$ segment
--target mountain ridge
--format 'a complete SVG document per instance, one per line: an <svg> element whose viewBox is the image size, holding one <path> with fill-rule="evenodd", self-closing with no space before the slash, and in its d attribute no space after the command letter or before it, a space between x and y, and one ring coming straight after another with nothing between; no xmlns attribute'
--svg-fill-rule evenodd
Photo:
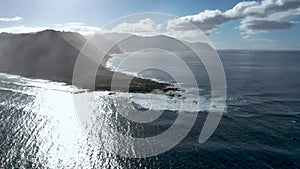
<svg viewBox="0 0 300 169"><path fill-rule="evenodd" d="M189 48L182 42L174 38L163 35L151 37L144 37L127 34L128 38L119 43L115 43L117 35L113 38L106 35L97 35L88 39L78 33L70 32L63 32L52 30L45 30L40 32L24 34L14 34L0 33L0 72L19 75L31 78L37 78L63 82L68 84L72 84L74 68L79 55L85 58L80 70L81 74L79 75L82 79L80 84L74 84L84 88L88 85L85 77L92 76L89 72L91 65L98 69L95 79L95 90L111 90L111 82L114 74L118 74L120 87L128 81L128 79L132 79L130 91L137 92L150 92L157 88L161 89L166 88L168 84L161 83L150 80L132 76L112 71L105 68L105 63L111 53L133 52L149 48L156 48L166 50L189 50ZM104 61L98 67L90 56L98 56L100 52L106 52ZM199 48L205 48L208 46L201 43ZM88 48L88 50L81 51L83 47Z"/></svg>
<svg viewBox="0 0 300 169"><path fill-rule="evenodd" d="M159 88L161 89L165 88L167 84L160 83L145 79L143 79L120 73L110 71L100 64L95 79L95 88L90 88L86 81L86 77L90 76L88 67L93 66L97 66L86 54L90 54L97 55L99 51L91 44L89 44L89 52L82 54L80 49L86 44L87 39L81 35L68 32L62 32L50 30L47 30L35 33L15 35L4 34L0 34L0 72L18 75L31 78L43 79L67 83L68 84L72 84L72 80L74 67L80 53L85 58L84 61L80 76L81 80L80 84L74 84L80 87L92 90L111 90L111 83L113 75L117 73L120 78L118 83L121 87L128 79L133 79L129 91L134 92L150 92L155 89Z"/></svg>

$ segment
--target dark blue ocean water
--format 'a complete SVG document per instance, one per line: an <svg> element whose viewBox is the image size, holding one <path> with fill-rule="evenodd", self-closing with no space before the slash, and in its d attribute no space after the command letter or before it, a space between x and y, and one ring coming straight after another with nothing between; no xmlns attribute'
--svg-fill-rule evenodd
<svg viewBox="0 0 300 169"><path fill-rule="evenodd" d="M198 144L198 138L207 114L204 103L204 109L200 108L196 122L187 136L177 146L166 152L154 157L135 159L116 156L104 152L99 148L95 148L90 145L78 125L76 115L72 109L72 87L63 84L40 80L33 80L11 75L1 74L0 81L0 168L164 168L283 168L300 168L300 52L284 51L218 51L224 67L227 83L227 108L216 131L209 140L202 144ZM140 125L131 123L115 122L118 116L111 102L112 97L119 97L119 95L112 96L105 92L96 93L100 105L102 105L101 114L106 123L117 126L122 125L133 128L131 131L133 135L142 136L147 136L167 130L176 118L177 114L170 111L165 113L157 122L146 125ZM182 56L193 70L204 96L209 97L209 88L208 77L202 66L189 57L190 53L185 53L186 57ZM163 75L156 75L152 71L144 72L143 76L160 79ZM138 95L135 99L142 100L143 96ZM138 129L144 133L137 133Z"/></svg>

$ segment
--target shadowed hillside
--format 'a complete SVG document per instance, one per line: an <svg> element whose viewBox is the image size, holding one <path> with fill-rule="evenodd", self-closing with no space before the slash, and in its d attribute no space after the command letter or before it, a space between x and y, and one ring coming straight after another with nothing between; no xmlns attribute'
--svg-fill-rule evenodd
<svg viewBox="0 0 300 169"><path fill-rule="evenodd" d="M1 34L0 39L0 71L3 72L20 75L28 77L41 78L58 81L63 81L72 77L74 67L77 57L79 53L79 50L66 41L63 36L70 36L71 33L63 33L50 30L45 31L34 34L29 34L13 35ZM72 37L74 42L81 46L85 43L85 38L78 34L72 33Z"/></svg>
<svg viewBox="0 0 300 169"><path fill-rule="evenodd" d="M61 32L50 30L43 31L33 34L23 34L17 35L4 33L0 35L0 71L6 73L19 75L32 78L38 78L64 82L71 84L75 64L81 49L86 42L86 38L77 33L65 32ZM163 88L167 85L151 81L134 77L131 86L130 91L137 92L148 92L158 88ZM114 72L108 70L101 65L100 64L96 81L95 90L110 90L111 79ZM94 45L89 44L89 48L88 53L83 54L96 55L100 52ZM119 76L120 85L125 84L123 83L132 77L121 73L117 73ZM81 87L86 87L85 78L90 74L83 67L82 74L82 80ZM87 58L83 64L87 66L96 66L86 55L85 57ZM96 45L106 44L105 39L100 40L102 41L97 41ZM118 47L114 47L113 50L117 51ZM110 44L113 42L108 42L106 43Z"/></svg>
<svg viewBox="0 0 300 169"><path fill-rule="evenodd" d="M92 88L86 82L87 77L92 76L88 68L93 67L98 70L95 85L95 90L111 90L111 82L113 74L118 75L118 83L120 87L132 78L130 91L135 92L149 92L157 88L161 89L166 87L166 84L159 83L148 80L110 71L103 66L108 57L108 54L99 67L92 61L90 56L98 56L100 52L105 52L109 49L108 53L132 52L150 48L156 48L171 51L185 51L190 49L180 41L176 39L162 35L150 37L142 37L134 35L124 34L114 34L96 35L90 38L90 43L86 43L87 39L78 33L66 32L61 32L50 30L46 30L41 32L29 34L10 34L4 33L0 34L0 72L19 75L32 78L38 78L64 82L68 84L72 84L72 78L75 64L81 51L80 51L84 45L89 49L82 53L84 60L83 65L80 70L80 84L74 84L86 88ZM200 50L206 50L210 46L203 43L192 44ZM125 37L129 37L116 45L114 44Z"/></svg>

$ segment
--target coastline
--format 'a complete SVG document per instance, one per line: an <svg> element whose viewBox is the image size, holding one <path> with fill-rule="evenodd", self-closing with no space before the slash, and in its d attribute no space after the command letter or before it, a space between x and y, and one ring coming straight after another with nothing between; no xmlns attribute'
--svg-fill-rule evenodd
<svg viewBox="0 0 300 169"><path fill-rule="evenodd" d="M90 77L86 76L82 76L81 84L73 84L72 77L55 76L51 76L43 75L42 76L33 74L22 74L15 72L4 71L3 73L11 74L33 79L49 80L55 82L59 82L64 83L67 85L73 85L79 88L88 90L89 91L113 91L111 88L112 79L114 75L118 77L116 82L113 86L120 85L116 87L122 89L117 91L119 92L142 93L149 93L156 89L161 90L165 92L170 91L175 91L179 90L172 86L172 84L162 82L158 82L153 80L135 76L120 72L110 70L102 65L100 65L97 74L95 78L95 83L94 88L86 87L91 85L86 83ZM132 79L130 83L129 91L122 90L123 85L127 83L129 79ZM104 59L104 65L108 61L111 56L107 57L109 58Z"/></svg>
<svg viewBox="0 0 300 169"><path fill-rule="evenodd" d="M107 64L105 63L113 56L109 56L104 59L102 64L99 68L95 79L95 88L93 89L87 89L91 91L93 90L98 91L113 91L111 88L112 80L113 76L117 76L116 82L114 82L114 87L120 89L119 92L141 93L149 93L156 89L157 89L161 90L165 92L170 91L177 91L178 89L174 88L172 84L164 82L160 82L150 79L140 77L133 75L128 74L121 72L111 70L106 67L102 66ZM130 78L131 80L128 91L126 90L122 90L124 89L123 85L127 83ZM67 83L68 84L72 85L72 80L68 80ZM82 85L77 87L81 87L85 88L85 84ZM83 77L82 81L84 82L85 77Z"/></svg>

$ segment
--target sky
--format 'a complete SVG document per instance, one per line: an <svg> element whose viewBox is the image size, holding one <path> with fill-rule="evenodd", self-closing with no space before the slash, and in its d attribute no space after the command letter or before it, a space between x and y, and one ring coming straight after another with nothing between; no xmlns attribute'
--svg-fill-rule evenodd
<svg viewBox="0 0 300 169"><path fill-rule="evenodd" d="M216 49L239 49L270 50L300 50L300 0L272 0L250 1L228 0L118 0L21 0L0 0L0 32L19 33L23 33L40 31L46 29L52 29L70 31L75 31L86 35L98 32L111 32L130 33L148 36L162 34L189 41L201 41L198 37L200 29L211 42ZM173 17L164 17L159 15L147 14L142 15L133 19L124 19L125 16L145 12L153 12L169 14ZM119 21L111 25L111 21ZM106 27L108 23L111 27Z"/></svg>

